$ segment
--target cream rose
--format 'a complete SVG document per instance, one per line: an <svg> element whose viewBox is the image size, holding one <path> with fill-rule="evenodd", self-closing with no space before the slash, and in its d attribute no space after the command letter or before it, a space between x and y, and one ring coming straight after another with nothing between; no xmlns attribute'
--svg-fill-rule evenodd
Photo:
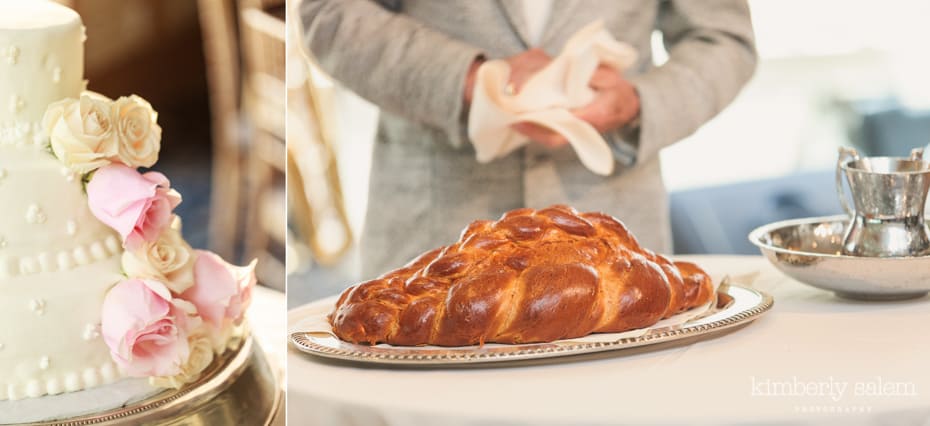
<svg viewBox="0 0 930 426"><path fill-rule="evenodd" d="M183 293L194 284L193 268L195 259L192 248L183 238L178 230L170 228L166 228L155 242L144 242L134 250L128 250L123 253L122 260L122 269L129 277L154 279L162 282L175 294Z"/></svg>
<svg viewBox="0 0 930 426"><path fill-rule="evenodd" d="M84 174L111 163L109 158L118 153L117 133L111 118L111 101L103 96L93 96L85 94L78 99L69 98L52 104L48 107L42 121L43 130L49 136L52 150L59 160L73 171Z"/></svg>
<svg viewBox="0 0 930 426"><path fill-rule="evenodd" d="M118 151L112 160L121 162L129 167L150 167L156 163L160 151L161 129L157 123L157 114L148 102L136 95L121 97L112 104L112 118L116 131L118 143Z"/></svg>
<svg viewBox="0 0 930 426"><path fill-rule="evenodd" d="M149 382L152 386L167 388L173 388L177 389L198 379L206 368L214 361L214 352L210 337L206 333L204 329L189 336L188 341L190 352L188 359L180 368L180 373L173 376L150 377Z"/></svg>
<svg viewBox="0 0 930 426"><path fill-rule="evenodd" d="M229 350L235 350L239 348L249 333L249 330L246 323L244 322L240 324L225 324L216 332L211 336L213 348L216 354L221 355Z"/></svg>

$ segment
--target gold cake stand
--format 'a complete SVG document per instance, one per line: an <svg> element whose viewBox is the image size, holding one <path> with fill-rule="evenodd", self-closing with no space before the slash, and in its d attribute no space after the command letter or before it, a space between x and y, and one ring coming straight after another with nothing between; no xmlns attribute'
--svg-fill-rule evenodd
<svg viewBox="0 0 930 426"><path fill-rule="evenodd" d="M89 415L27 424L31 426L64 425L70 426L97 425L157 425L163 426L198 425L284 425L283 402L283 390L275 373L267 361L260 347L249 336L238 349L227 353L211 366L198 381L177 390L167 390L125 406Z"/></svg>

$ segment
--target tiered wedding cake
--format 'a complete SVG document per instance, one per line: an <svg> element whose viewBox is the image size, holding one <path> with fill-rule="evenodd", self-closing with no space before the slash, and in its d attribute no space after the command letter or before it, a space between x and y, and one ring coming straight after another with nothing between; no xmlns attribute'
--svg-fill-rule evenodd
<svg viewBox="0 0 930 426"><path fill-rule="evenodd" d="M121 244L116 234L91 214L80 176L49 154L47 139L41 130L41 121L48 105L63 98L77 98L83 90L83 28L79 16L72 10L46 2L18 1L0 3L0 171L0 325L0 399L16 399L78 390L115 381L120 375L100 334L101 306L108 289L121 280L120 265Z"/></svg>
<svg viewBox="0 0 930 426"><path fill-rule="evenodd" d="M112 383L124 377L147 378L156 387L180 387L195 380L218 355L235 346L244 332L243 319L254 283L254 264L243 268L231 266L212 253L192 249L180 236L179 221L172 212L181 199L161 173L140 173L137 168L154 166L161 144L161 130L151 106L136 95L112 100L86 91L83 76L84 28L77 12L45 0L0 0L0 401L72 392Z"/></svg>

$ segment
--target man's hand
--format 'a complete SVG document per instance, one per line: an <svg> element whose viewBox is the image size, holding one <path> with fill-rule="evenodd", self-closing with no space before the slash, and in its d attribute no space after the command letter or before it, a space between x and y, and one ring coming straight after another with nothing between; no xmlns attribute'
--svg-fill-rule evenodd
<svg viewBox="0 0 930 426"><path fill-rule="evenodd" d="M572 111L575 116L587 122L600 132L605 133L620 128L633 121L640 114L640 99L634 87L616 70L607 66L601 65L594 74L589 84L596 92L596 96L591 103Z"/></svg>
<svg viewBox="0 0 930 426"><path fill-rule="evenodd" d="M632 121L638 116L640 107L639 97L633 87L618 71L605 65L601 65L592 76L589 85L597 93L592 103L571 111L579 118L587 122L600 132L605 133L621 127ZM551 57L540 49L534 48L506 59L511 68L510 87L517 94L529 79L552 61ZM561 135L540 125L525 122L514 124L512 128L532 140L551 148L567 144L567 140ZM472 64L467 73L464 98L466 105L470 105L474 89L477 71L484 60L478 57Z"/></svg>
<svg viewBox="0 0 930 426"><path fill-rule="evenodd" d="M552 61L551 57L541 49L534 48L505 59L510 66L511 72L508 87L514 94L520 91L528 80ZM568 143L560 135L540 126L529 123L517 123L511 127L534 141L550 147L556 147ZM467 107L472 101L477 71L484 60L480 58L475 60L469 68L466 80L464 99Z"/></svg>
<svg viewBox="0 0 930 426"><path fill-rule="evenodd" d="M596 93L596 97L588 104L572 111L575 116L591 124L598 132L605 133L622 127L631 122L640 114L640 101L635 89L618 71L602 64L592 76L589 85ZM549 147L557 147L568 143L562 135L542 126L531 123L519 123L511 127L533 140Z"/></svg>
<svg viewBox="0 0 930 426"><path fill-rule="evenodd" d="M551 62L551 57L542 50L535 48L505 59L510 66L511 70L509 86L513 91L513 93L517 93L531 76L539 71ZM476 75L479 67L484 62L484 58L477 58L470 66L466 76L464 99L466 105L470 105L473 97L474 87L476 83Z"/></svg>
<svg viewBox="0 0 930 426"><path fill-rule="evenodd" d="M534 48L506 59L511 69L509 85L513 90L514 94L519 92L530 78L552 62L552 58L541 49Z"/></svg>

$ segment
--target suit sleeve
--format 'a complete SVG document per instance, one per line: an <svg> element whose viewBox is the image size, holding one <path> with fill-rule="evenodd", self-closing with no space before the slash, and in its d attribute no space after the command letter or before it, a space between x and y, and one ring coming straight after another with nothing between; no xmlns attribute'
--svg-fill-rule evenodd
<svg viewBox="0 0 930 426"><path fill-rule="evenodd" d="M641 162L657 154L659 150L674 143L691 134L730 103L753 74L757 63L757 58L749 9L744 0L715 0L709 1L671 0L661 2L657 26L663 35L670 58L665 64L629 79L640 95L641 107L639 128L631 135L610 134L612 140L622 139L635 147L636 162Z"/></svg>
<svg viewBox="0 0 930 426"><path fill-rule="evenodd" d="M298 6L304 42L310 53L323 69L353 91L387 111L444 130L453 146L461 146L467 139L465 129L466 109L462 103L466 75L469 65L483 53L475 47L434 30L411 18L392 12L369 0L303 0Z"/></svg>

